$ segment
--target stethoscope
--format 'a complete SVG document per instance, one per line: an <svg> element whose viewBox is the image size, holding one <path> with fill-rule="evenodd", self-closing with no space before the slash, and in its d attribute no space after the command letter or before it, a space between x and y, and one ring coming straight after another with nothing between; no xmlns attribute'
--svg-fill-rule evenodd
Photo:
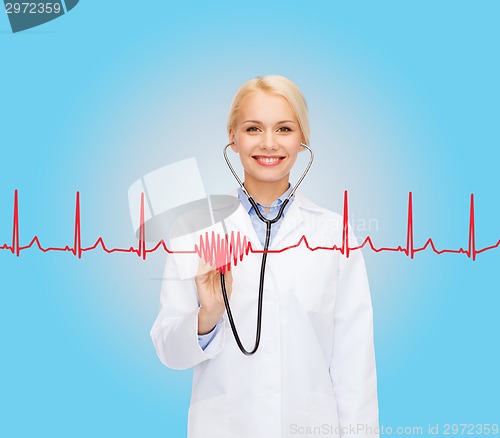
<svg viewBox="0 0 500 438"><path fill-rule="evenodd" d="M289 202L296 190L307 174L312 164L314 157L313 150L307 145L303 143L300 144L310 152L310 160L304 172L281 205L277 215L272 219L266 218L260 211L255 200L247 191L243 183L234 169L227 155L227 148L235 142L231 142L224 147L223 151L224 157L232 173L255 210L260 220L266 224L266 234L264 247L261 264L258 304L257 324L255 344L251 351L247 351L242 344L235 325L230 306L225 285L225 277L223 273L220 273L221 287L226 310L234 337L238 346L242 353L248 356L253 355L257 350L260 343L262 319L263 297L265 270L271 232L271 228L272 224L277 222L281 217L286 206Z"/></svg>

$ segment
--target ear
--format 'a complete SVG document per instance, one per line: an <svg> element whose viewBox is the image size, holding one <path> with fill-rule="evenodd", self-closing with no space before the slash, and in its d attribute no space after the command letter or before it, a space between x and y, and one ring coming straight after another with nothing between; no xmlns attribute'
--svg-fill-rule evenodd
<svg viewBox="0 0 500 438"><path fill-rule="evenodd" d="M231 149L236 153L240 152L239 151L238 148L235 143L235 136L233 128L229 128L228 135L230 143L232 143L231 145Z"/></svg>
<svg viewBox="0 0 500 438"><path fill-rule="evenodd" d="M306 149L301 145L303 144L307 144L306 141L304 134L302 132L301 144L298 151L302 152Z"/></svg>

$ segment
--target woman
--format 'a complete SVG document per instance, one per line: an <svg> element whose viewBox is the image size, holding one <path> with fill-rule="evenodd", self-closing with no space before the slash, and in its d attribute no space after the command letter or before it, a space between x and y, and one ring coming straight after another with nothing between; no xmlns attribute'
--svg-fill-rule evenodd
<svg viewBox="0 0 500 438"><path fill-rule="evenodd" d="M272 438L302 435L378 436L378 412L371 301L363 258L360 251L351 251L348 259L337 250L311 250L303 244L282 252L268 254L265 282L260 349L252 356L242 355L231 332L221 292L220 275L216 269L202 264L195 281L165 281L162 288L160 312L150 333L160 360L173 369L194 368L192 395L188 423L189 438L233 437ZM238 153L244 170L244 186L265 216L273 218L291 189L289 175L303 144L309 142L309 126L306 102L296 85L285 77L270 75L253 79L242 85L235 97L229 114L228 133L233 151ZM297 191L285 209L282 219L272 226L270 250L294 246L305 235L310 247L340 247L342 243L343 221L341 216L317 206ZM249 350L254 346L261 254L251 252L228 272L225 279L233 316L243 345ZM228 233L234 232L247 237L254 249L263 249L265 227L240 188L236 194L242 202L237 211L225 221ZM175 278L179 270L171 257L167 261L165 278ZM355 237L351 234L348 241L355 245Z"/></svg>

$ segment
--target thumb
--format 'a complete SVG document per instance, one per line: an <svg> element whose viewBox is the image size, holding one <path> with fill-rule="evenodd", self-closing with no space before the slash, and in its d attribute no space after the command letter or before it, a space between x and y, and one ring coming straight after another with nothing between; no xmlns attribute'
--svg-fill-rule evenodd
<svg viewBox="0 0 500 438"><path fill-rule="evenodd" d="M208 273L214 269L214 266L209 262L204 262L206 261L202 258L200 258L199 263L198 269L197 276L202 276Z"/></svg>

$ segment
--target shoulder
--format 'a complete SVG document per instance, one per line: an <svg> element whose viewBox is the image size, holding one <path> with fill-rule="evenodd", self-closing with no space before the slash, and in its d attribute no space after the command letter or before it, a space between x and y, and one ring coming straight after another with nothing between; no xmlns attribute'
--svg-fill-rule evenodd
<svg viewBox="0 0 500 438"><path fill-rule="evenodd" d="M344 218L340 214L327 209L320 206L316 204L300 192L296 192L294 201L301 210L304 213L308 214L313 217L319 217L337 222L339 221L342 222Z"/></svg>
<svg viewBox="0 0 500 438"><path fill-rule="evenodd" d="M339 244L341 243L344 224L343 216L340 214L317 205L301 193L296 192L294 202L299 209L301 215L304 220L303 227L307 234L311 239L311 243L313 240L319 244L325 242Z"/></svg>

